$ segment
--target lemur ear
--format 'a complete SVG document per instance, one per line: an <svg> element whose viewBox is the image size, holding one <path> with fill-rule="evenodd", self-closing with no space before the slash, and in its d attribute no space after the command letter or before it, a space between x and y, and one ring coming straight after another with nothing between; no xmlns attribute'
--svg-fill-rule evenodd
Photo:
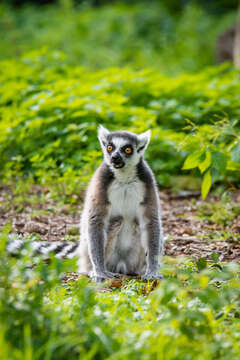
<svg viewBox="0 0 240 360"><path fill-rule="evenodd" d="M105 128L101 125L98 128L98 138L100 142L100 144L105 145L107 141L107 136L108 136L110 132Z"/></svg>
<svg viewBox="0 0 240 360"><path fill-rule="evenodd" d="M151 135L151 130L149 130L143 133L138 136L138 147L137 152L145 151L145 150L147 147L149 143Z"/></svg>

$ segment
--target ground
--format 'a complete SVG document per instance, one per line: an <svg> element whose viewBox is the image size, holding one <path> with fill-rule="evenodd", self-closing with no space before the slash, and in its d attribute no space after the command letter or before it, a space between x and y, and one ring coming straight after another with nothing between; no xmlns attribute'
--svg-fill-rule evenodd
<svg viewBox="0 0 240 360"><path fill-rule="evenodd" d="M165 255L176 256L183 255L198 258L204 257L211 259L210 255L215 251L219 256L219 261L240 261L240 216L231 215L224 212L221 217L214 219L214 215L218 215L228 206L224 204L221 206L217 197L210 196L206 202L202 201L199 194L196 193L194 197L192 193L185 193L177 195L167 193L163 198L163 221L165 233L169 239L165 244ZM235 197L231 199L235 205L239 198L239 194L235 193ZM215 210L218 214L214 214Z"/></svg>
<svg viewBox="0 0 240 360"><path fill-rule="evenodd" d="M206 201L201 200L199 192L183 192L175 194L164 189L160 193L162 203L163 215L163 224L165 239L165 255L170 256L178 256L182 255L192 257L196 259L204 257L210 260L212 252L219 254L219 261L233 261L240 262L240 192L236 191L223 202L216 196L210 195ZM82 205L82 200L75 206L61 205L54 200L46 188L33 187L31 193L26 196L13 195L10 189L2 186L0 196L0 229L7 224L11 223L11 232L26 236L30 234L35 234L37 238L50 241L63 240L70 240L77 241L79 236L79 222Z"/></svg>

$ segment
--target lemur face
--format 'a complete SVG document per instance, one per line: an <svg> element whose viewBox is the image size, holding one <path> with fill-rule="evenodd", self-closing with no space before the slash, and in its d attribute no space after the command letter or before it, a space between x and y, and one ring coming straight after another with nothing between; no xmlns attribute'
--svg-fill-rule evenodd
<svg viewBox="0 0 240 360"><path fill-rule="evenodd" d="M102 126L100 126L98 132L98 136L102 149L104 155L104 159L112 168L117 169L121 169L125 167L135 166L143 156L145 150L149 142L150 138L150 131L148 131L139 135L126 131L110 132Z"/></svg>
<svg viewBox="0 0 240 360"><path fill-rule="evenodd" d="M135 144L129 139L117 136L113 136L110 140L110 137L109 140L105 146L106 148L106 154L109 161L112 165L113 167L117 169L122 168L127 164L128 164L134 161L136 157L136 152L137 150Z"/></svg>

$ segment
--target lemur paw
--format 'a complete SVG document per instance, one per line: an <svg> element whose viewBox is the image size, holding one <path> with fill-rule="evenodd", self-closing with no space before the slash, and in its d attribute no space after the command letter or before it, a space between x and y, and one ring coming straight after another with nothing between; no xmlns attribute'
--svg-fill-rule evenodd
<svg viewBox="0 0 240 360"><path fill-rule="evenodd" d="M105 271L101 272L94 272L90 273L90 277L97 283L103 282L104 281L110 278L114 278L115 276L115 274L108 271Z"/></svg>
<svg viewBox="0 0 240 360"><path fill-rule="evenodd" d="M164 277L163 276L156 273L146 273L142 276L142 280L148 280L152 281L153 280L162 280Z"/></svg>
<svg viewBox="0 0 240 360"><path fill-rule="evenodd" d="M104 271L104 274L106 274L108 278L114 278L117 274L107 271Z"/></svg>

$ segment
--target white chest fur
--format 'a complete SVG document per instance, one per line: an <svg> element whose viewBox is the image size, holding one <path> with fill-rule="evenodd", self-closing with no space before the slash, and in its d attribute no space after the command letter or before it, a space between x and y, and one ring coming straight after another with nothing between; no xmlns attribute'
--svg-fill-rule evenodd
<svg viewBox="0 0 240 360"><path fill-rule="evenodd" d="M136 179L137 180L129 183L122 183L115 179L109 188L108 197L110 203L109 210L109 219L121 216L122 220L120 229L110 241L110 249L108 252L106 261L108 269L113 272L130 273L141 273L144 271L145 255L141 240L141 231L140 231L142 219L141 214L142 208L141 203L143 202L145 194L144 190L144 186L140 181Z"/></svg>
<svg viewBox="0 0 240 360"><path fill-rule="evenodd" d="M144 191L143 184L138 180L128 183L122 183L114 180L109 189L108 193L110 205L110 214L109 212L110 217L122 216L126 222L127 220L131 221L138 218L140 210L140 205L144 198Z"/></svg>

